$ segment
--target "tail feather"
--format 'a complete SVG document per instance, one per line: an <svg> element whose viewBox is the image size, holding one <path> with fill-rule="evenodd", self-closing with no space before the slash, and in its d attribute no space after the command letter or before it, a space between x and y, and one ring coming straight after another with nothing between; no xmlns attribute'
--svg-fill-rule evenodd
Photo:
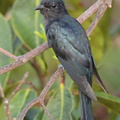
<svg viewBox="0 0 120 120"><path fill-rule="evenodd" d="M88 94L86 94L91 100L96 101L97 101L96 95L95 95L93 90L89 83L87 83L88 85L86 89L86 93Z"/></svg>
<svg viewBox="0 0 120 120"><path fill-rule="evenodd" d="M105 86L102 81L96 69L97 68L93 68L93 72L98 81L105 93L108 93L105 87Z"/></svg>
<svg viewBox="0 0 120 120"><path fill-rule="evenodd" d="M100 77L97 71L93 58L92 57L93 67L93 73L97 79L98 81L105 93L108 93L104 84L103 83L103 82Z"/></svg>
<svg viewBox="0 0 120 120"><path fill-rule="evenodd" d="M93 113L92 112L91 99L85 95L79 90L80 95L81 107L81 120L94 120Z"/></svg>

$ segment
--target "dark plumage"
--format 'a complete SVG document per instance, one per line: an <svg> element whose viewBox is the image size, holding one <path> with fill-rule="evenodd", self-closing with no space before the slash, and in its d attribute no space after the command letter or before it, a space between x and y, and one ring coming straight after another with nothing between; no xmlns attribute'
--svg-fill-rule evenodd
<svg viewBox="0 0 120 120"><path fill-rule="evenodd" d="M97 100L91 87L92 83L92 73L96 73L95 74L104 90L106 91L106 90L97 72L93 59L91 51L89 42L85 32L83 28L78 21L69 15L65 8L64 3L62 0L42 0L40 6L36 7L35 10L40 10L40 12L44 15L45 19L45 25L46 33L48 40L49 46L52 47L56 55L63 66L69 75L76 84L81 92L82 115L84 120L92 120L94 119L92 114L91 105L91 99L95 101Z"/></svg>

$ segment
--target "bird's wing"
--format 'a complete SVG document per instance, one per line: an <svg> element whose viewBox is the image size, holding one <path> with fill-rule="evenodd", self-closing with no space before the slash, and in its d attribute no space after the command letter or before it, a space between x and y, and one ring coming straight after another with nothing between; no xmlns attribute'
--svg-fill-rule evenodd
<svg viewBox="0 0 120 120"><path fill-rule="evenodd" d="M48 39L49 43L52 47L56 54L56 55L63 66L69 75L74 81L78 86L81 91L89 97L94 100L96 100L96 96L95 96L93 91L88 81L91 81L91 76L89 79L88 77L91 73L92 72L90 68L92 65L89 61L90 55L86 52L91 52L86 50L88 50L88 48L87 47L89 43L87 40L86 45L84 45L84 39L87 39L86 33L85 35L83 30L82 32L74 29L76 28L66 23L64 25L62 22L62 25L58 23L54 23L51 27L47 32ZM83 31L83 35L82 33Z"/></svg>
<svg viewBox="0 0 120 120"><path fill-rule="evenodd" d="M102 81L97 71L93 57L92 56L93 69L93 74L94 74L98 81L105 93L108 93L105 86Z"/></svg>

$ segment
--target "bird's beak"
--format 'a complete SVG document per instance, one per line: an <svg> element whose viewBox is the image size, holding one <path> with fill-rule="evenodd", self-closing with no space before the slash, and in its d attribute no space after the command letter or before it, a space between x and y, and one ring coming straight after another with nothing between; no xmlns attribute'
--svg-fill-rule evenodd
<svg viewBox="0 0 120 120"><path fill-rule="evenodd" d="M44 7L44 5L40 5L38 6L33 10L42 10Z"/></svg>

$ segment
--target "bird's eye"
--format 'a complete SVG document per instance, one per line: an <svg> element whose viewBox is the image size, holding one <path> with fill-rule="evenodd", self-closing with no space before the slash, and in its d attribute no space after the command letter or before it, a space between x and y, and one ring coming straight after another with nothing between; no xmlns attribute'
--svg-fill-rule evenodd
<svg viewBox="0 0 120 120"><path fill-rule="evenodd" d="M56 6L57 5L53 4L52 7L55 8Z"/></svg>

